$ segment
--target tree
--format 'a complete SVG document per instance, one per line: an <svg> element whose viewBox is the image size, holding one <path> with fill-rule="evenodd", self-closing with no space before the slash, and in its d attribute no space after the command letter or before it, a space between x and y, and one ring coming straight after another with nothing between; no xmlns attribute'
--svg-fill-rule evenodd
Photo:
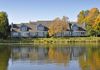
<svg viewBox="0 0 100 70"><path fill-rule="evenodd" d="M78 24L83 24L85 19L88 15L89 10L88 12L88 10L86 11L83 10L79 12L81 13L78 14Z"/></svg>
<svg viewBox="0 0 100 70"><path fill-rule="evenodd" d="M89 12L87 17L85 19L85 23L88 23L86 25L87 35L92 36L96 36L97 32L94 30L93 26L95 23L95 21L97 17L99 14L99 10L96 8L92 8Z"/></svg>
<svg viewBox="0 0 100 70"><path fill-rule="evenodd" d="M55 19L51 24L49 28L49 32L48 30L49 34L49 36L53 36L58 33L61 32L68 30L67 29L67 25L68 27L67 23L68 23L67 19L69 18L66 17L64 15L62 19L58 18Z"/></svg>
<svg viewBox="0 0 100 70"><path fill-rule="evenodd" d="M81 24L85 21L83 21L85 17L84 15L84 11L83 10L79 13L78 18L78 23Z"/></svg>
<svg viewBox="0 0 100 70"><path fill-rule="evenodd" d="M95 25L94 23L93 28L96 32L96 35L99 35L100 37L100 13L95 20Z"/></svg>
<svg viewBox="0 0 100 70"><path fill-rule="evenodd" d="M88 37L89 36L93 36L91 35L95 36L94 35L96 36L99 31L100 33L99 29L97 32L98 25L96 25L100 23L96 23L99 18L97 20L97 18L100 13L98 8L92 8L92 9L85 11L81 11L78 16L78 23L81 24L86 23L86 29ZM97 28L96 29L96 27L97 27Z"/></svg>
<svg viewBox="0 0 100 70"><path fill-rule="evenodd" d="M9 34L10 30L9 26L8 17L6 13L7 12L0 12L0 38L7 38Z"/></svg>
<svg viewBox="0 0 100 70"><path fill-rule="evenodd" d="M79 13L78 18L78 23L81 24L83 23L85 18L84 11L83 10Z"/></svg>
<svg viewBox="0 0 100 70"><path fill-rule="evenodd" d="M85 18L85 22L88 24L93 25L95 21L95 20L97 17L99 13L99 10L96 8L92 8L89 12L87 17Z"/></svg>

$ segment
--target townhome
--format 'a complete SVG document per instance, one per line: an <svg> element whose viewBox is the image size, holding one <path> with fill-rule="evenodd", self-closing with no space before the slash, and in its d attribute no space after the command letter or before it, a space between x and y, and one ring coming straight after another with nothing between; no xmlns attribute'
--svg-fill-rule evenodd
<svg viewBox="0 0 100 70"><path fill-rule="evenodd" d="M11 27L11 37L48 37L48 33L49 27L52 21L38 21L36 22L30 22L28 23L14 24L12 22ZM75 22L70 22L71 26L72 27L68 26L68 29L66 31L60 32L54 35L57 37L59 37L64 36L62 37L69 36L85 36L86 33L85 26L80 26Z"/></svg>
<svg viewBox="0 0 100 70"><path fill-rule="evenodd" d="M17 24L13 24L12 22L11 27L11 37L47 37L48 35L48 28L51 22L52 21L39 21L35 22L25 23Z"/></svg>

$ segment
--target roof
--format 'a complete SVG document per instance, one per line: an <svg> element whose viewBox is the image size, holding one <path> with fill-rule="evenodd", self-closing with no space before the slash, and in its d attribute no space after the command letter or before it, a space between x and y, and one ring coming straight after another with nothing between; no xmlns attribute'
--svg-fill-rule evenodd
<svg viewBox="0 0 100 70"><path fill-rule="evenodd" d="M86 31L85 28L85 26L81 25L80 25L76 22L70 22L71 24L77 26L79 31ZM84 23L83 22L83 24L84 24Z"/></svg>
<svg viewBox="0 0 100 70"><path fill-rule="evenodd" d="M12 23L13 27L12 31L20 32L20 28L23 24L28 27L30 32L37 32L38 30L37 31L37 26L41 24L42 25L47 28L49 28L49 27L52 22L53 21L36 21L38 22L33 22L25 23L17 24L13 24ZM79 29L79 31L85 31L85 29L77 24L77 22L69 22L73 25L76 25ZM67 32L69 30L70 30L68 26Z"/></svg>
<svg viewBox="0 0 100 70"><path fill-rule="evenodd" d="M42 26L43 24L43 26L48 28L52 21L36 21L38 22L33 22L25 23L17 24L13 24L13 31L20 31L20 29L19 29L22 25L23 24L27 26L27 27L31 29L28 31L33 32L37 32L37 26L41 24Z"/></svg>

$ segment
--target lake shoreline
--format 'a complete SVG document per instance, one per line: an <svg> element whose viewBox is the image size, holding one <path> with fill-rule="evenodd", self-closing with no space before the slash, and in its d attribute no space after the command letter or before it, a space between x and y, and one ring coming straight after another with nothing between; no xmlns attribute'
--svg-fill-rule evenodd
<svg viewBox="0 0 100 70"><path fill-rule="evenodd" d="M63 37L61 38L18 38L8 39L6 40L0 39L0 44L9 43L17 43L22 44L20 43L25 44L35 44L33 43L38 44L61 44L74 43L99 43L100 41L100 37Z"/></svg>

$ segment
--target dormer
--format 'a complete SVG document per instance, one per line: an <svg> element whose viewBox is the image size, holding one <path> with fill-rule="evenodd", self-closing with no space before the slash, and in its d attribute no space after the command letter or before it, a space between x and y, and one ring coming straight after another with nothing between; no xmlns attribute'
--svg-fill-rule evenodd
<svg viewBox="0 0 100 70"><path fill-rule="evenodd" d="M73 24L72 27L73 32L74 31L78 31L78 27L77 24Z"/></svg>
<svg viewBox="0 0 100 70"><path fill-rule="evenodd" d="M42 31L46 30L45 29L43 25L42 24L38 24L40 25L37 25L37 30Z"/></svg>
<svg viewBox="0 0 100 70"><path fill-rule="evenodd" d="M24 31L22 32L27 31L28 31L28 27L24 24L23 23L20 27L20 31Z"/></svg>

